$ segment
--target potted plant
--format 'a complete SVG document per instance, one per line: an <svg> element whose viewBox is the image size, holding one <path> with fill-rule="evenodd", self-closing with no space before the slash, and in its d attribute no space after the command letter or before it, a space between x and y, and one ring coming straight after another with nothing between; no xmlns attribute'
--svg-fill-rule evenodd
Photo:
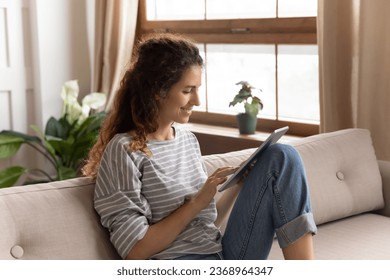
<svg viewBox="0 0 390 280"><path fill-rule="evenodd" d="M40 168L28 168L20 166L12 166L0 171L0 188L13 186L19 179L22 175L26 174L30 175L29 180L24 182L23 184L63 180L79 176L80 165L85 158L89 150L96 140L103 120L104 120L106 113L96 111L106 103L106 95L102 93L90 93L83 98L81 106L77 100L79 89L76 79L65 83L62 88L61 97L63 100L63 110L62 115L58 120L51 116L46 125L44 133L35 124L30 127L36 132L36 136L8 130L4 130L0 132L0 159L10 157L16 154L20 147L25 144L42 154L53 167L56 173L50 175L49 172ZM31 179L31 175L38 175L38 179Z"/></svg>
<svg viewBox="0 0 390 280"><path fill-rule="evenodd" d="M251 85L246 81L241 81L235 84L237 85L241 85L239 92L235 96L232 102L229 103L229 107L234 106L238 103L244 103L245 113L239 113L237 116L239 130L240 134L254 134L256 129L257 119L258 112L263 109L263 104L260 98L252 94L252 90L257 89Z"/></svg>

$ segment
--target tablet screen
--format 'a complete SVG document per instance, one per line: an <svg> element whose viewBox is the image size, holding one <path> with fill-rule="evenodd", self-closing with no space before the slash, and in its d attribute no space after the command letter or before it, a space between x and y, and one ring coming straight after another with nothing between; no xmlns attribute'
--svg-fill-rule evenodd
<svg viewBox="0 0 390 280"><path fill-rule="evenodd" d="M256 161L259 156L261 156L261 153L271 145L276 143L287 131L290 128L287 126L278 129L271 133L271 134L254 152L240 167L240 168L225 181L219 189L220 192L226 190L226 189L231 187L238 183L240 179L244 174L246 170L250 165Z"/></svg>

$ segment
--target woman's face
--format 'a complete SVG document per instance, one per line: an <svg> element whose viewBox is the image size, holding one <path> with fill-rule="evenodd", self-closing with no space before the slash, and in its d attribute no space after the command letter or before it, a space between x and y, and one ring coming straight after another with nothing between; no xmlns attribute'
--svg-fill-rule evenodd
<svg viewBox="0 0 390 280"><path fill-rule="evenodd" d="M183 74L182 78L175 84L170 88L167 94L167 97L161 100L160 105L160 110L159 119L161 124L165 124L169 125L173 122L180 123L187 123L192 112L193 106L199 106L200 104L198 93L198 90L201 84L202 69L200 66L194 65L187 69Z"/></svg>

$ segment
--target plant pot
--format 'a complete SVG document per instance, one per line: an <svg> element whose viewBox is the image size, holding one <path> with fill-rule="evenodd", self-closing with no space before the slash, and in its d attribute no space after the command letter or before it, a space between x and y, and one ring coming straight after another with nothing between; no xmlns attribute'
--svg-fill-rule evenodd
<svg viewBox="0 0 390 280"><path fill-rule="evenodd" d="M255 116L245 113L241 113L237 115L237 119L238 123L239 131L240 134L254 134L256 129L257 120L257 116Z"/></svg>

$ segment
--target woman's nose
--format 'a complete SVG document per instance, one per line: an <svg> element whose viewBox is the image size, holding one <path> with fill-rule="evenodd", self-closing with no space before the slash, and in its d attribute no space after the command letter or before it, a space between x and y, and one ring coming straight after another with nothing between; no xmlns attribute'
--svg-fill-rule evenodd
<svg viewBox="0 0 390 280"><path fill-rule="evenodd" d="M198 90L196 90L192 95L191 101L192 105L199 106L201 104L200 101Z"/></svg>

